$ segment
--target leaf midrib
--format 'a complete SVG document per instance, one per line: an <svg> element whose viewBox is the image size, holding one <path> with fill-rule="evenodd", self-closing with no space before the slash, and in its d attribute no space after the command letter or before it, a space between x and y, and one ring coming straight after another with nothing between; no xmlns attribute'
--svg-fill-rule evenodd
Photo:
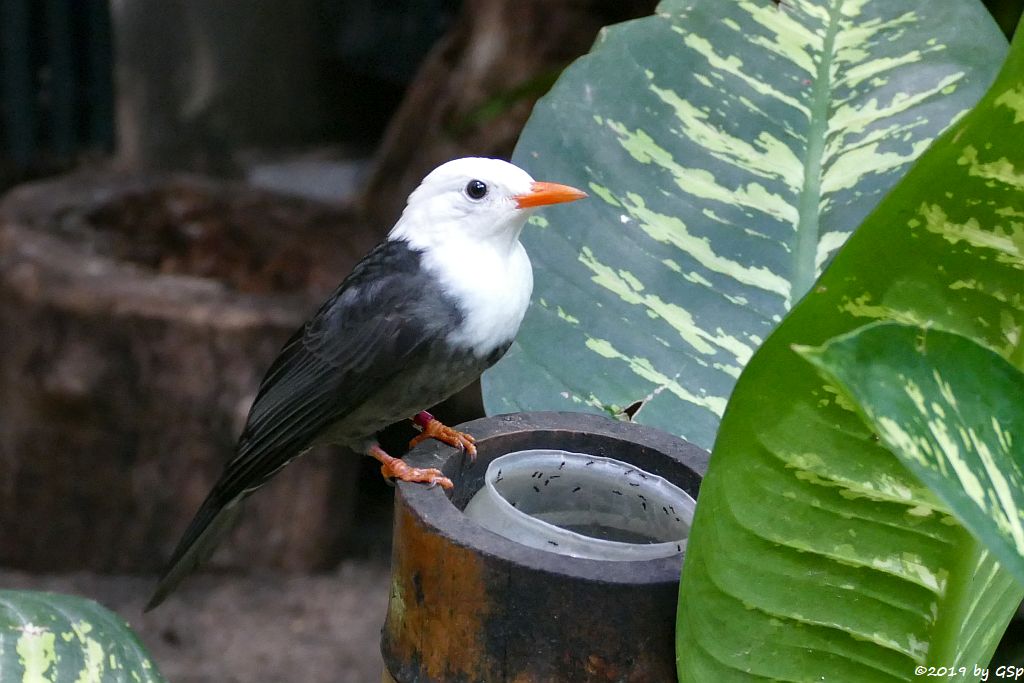
<svg viewBox="0 0 1024 683"><path fill-rule="evenodd" d="M836 36L838 32L840 8L845 0L836 0L831 6L829 12L829 22L823 44L822 57L819 63L811 95L810 112L810 124L807 137L808 143L804 159L804 177L799 200L799 209L790 300L791 305L800 299L809 290L816 278L816 259L820 228L821 176L822 163L828 127L828 116L832 90L831 71Z"/></svg>

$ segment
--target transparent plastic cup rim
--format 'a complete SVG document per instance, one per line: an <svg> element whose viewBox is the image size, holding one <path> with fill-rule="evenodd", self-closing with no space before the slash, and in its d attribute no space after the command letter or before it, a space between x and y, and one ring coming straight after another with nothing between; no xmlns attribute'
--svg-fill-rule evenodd
<svg viewBox="0 0 1024 683"><path fill-rule="evenodd" d="M535 449L509 453L493 460L485 473L484 484L466 507L465 514L482 526L509 539L531 547L574 557L604 560L646 560L676 555L684 550L696 503L690 495L664 478L644 471L631 464L610 458L550 449ZM600 538L559 526L559 522L578 522L582 520L595 525L623 530L651 538L654 542L629 542Z"/></svg>

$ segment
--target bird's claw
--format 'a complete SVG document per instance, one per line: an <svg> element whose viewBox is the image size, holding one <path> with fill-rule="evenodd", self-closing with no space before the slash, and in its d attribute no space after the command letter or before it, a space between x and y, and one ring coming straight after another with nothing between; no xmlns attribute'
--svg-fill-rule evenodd
<svg viewBox="0 0 1024 683"><path fill-rule="evenodd" d="M427 484L432 488L439 485L445 489L451 489L454 485L440 470L433 468L416 468L408 465L398 458L392 462L383 464L381 468L382 475L387 479L395 478L402 481Z"/></svg>
<svg viewBox="0 0 1024 683"><path fill-rule="evenodd" d="M393 478L403 481L419 483L426 483L432 486L440 485L443 489L451 489L454 485L440 470L433 468L418 468L410 466L402 460L388 455L378 444L374 444L365 452L381 462L381 472L385 479L389 481Z"/></svg>
<svg viewBox="0 0 1024 683"><path fill-rule="evenodd" d="M461 432L445 425L436 419L431 419L422 428L422 432L409 442L409 449L428 439L434 439L465 452L469 457L471 461L475 460L477 450L474 437L466 433Z"/></svg>

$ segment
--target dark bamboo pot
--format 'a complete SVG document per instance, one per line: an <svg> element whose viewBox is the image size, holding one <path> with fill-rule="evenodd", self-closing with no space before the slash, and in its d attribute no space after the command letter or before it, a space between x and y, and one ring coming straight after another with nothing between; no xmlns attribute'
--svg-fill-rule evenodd
<svg viewBox="0 0 1024 683"><path fill-rule="evenodd" d="M666 478L695 497L709 457L704 450L654 428L582 413L526 413L480 419L459 427L477 437L479 454L473 465L460 452L438 443L423 444L407 456L411 465L440 468L455 484L453 491L401 483L396 494L391 598L381 641L386 670L383 680L401 683L587 681L667 682L675 680L673 632L682 555L646 561L611 561L579 559L524 546L488 531L466 517L462 511L481 486L488 463L504 453L534 448L553 448L615 458Z"/></svg>

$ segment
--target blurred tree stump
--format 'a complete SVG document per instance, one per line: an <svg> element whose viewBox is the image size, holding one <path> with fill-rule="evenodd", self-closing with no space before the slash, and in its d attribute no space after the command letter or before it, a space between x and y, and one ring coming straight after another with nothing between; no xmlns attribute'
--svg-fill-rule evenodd
<svg viewBox="0 0 1024 683"><path fill-rule="evenodd" d="M453 27L428 55L386 131L366 187L363 208L369 221L389 227L399 216L407 196L431 169L449 159L470 155L508 158L537 98L547 91L565 66L588 51L602 26L653 13L656 0L466 0Z"/></svg>
<svg viewBox="0 0 1024 683"><path fill-rule="evenodd" d="M15 189L0 204L0 453L0 564L32 570L152 571L160 567L232 452L260 377L286 339L378 237L358 227L342 209L196 178L83 173ZM239 529L214 558L213 566L269 566L293 570L323 568L337 559L352 513L354 474L359 461L350 454L318 453L292 465L251 501Z"/></svg>

